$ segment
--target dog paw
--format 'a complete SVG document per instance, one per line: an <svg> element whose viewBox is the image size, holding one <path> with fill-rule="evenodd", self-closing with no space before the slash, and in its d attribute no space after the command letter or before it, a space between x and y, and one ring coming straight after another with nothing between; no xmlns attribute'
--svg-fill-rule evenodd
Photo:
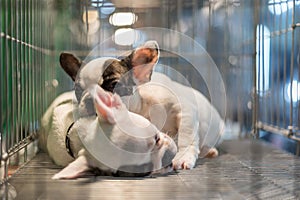
<svg viewBox="0 0 300 200"><path fill-rule="evenodd" d="M172 162L173 164L173 168L174 170L187 169L192 169L195 165L197 157L197 156L188 153L181 155L183 154L178 153L175 157Z"/></svg>
<svg viewBox="0 0 300 200"><path fill-rule="evenodd" d="M217 149L215 148L211 148L208 152L206 156L204 157L209 158L214 158L218 156L218 154L219 154Z"/></svg>
<svg viewBox="0 0 300 200"><path fill-rule="evenodd" d="M203 148L202 146L199 156L201 158L214 158L218 156L219 154L218 150L216 148L212 147L210 147L204 146Z"/></svg>

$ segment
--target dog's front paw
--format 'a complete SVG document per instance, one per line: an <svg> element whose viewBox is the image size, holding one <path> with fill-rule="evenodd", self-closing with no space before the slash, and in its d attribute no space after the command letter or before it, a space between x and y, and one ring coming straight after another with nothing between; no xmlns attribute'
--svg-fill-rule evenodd
<svg viewBox="0 0 300 200"><path fill-rule="evenodd" d="M173 168L174 170L187 169L192 169L195 165L197 159L197 155L195 155L191 153L187 152L183 152L183 153L178 152L172 162L173 164Z"/></svg>

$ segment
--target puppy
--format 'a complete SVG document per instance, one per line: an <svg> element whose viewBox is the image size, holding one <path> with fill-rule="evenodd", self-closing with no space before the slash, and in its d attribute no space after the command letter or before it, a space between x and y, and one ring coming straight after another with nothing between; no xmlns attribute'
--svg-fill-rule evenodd
<svg viewBox="0 0 300 200"><path fill-rule="evenodd" d="M203 157L215 157L218 155L218 151L214 146L220 142L220 139L223 132L224 123L218 112L211 104L206 97L196 90L173 81L168 77L162 73L154 72L152 76L151 82L138 86L133 95L128 97L123 97L123 100L130 111L142 115L148 119L161 130L173 138L177 138L178 152L173 161L173 169L192 169L195 165L198 156Z"/></svg>
<svg viewBox="0 0 300 200"><path fill-rule="evenodd" d="M177 151L176 145L172 139L158 130L158 129L142 116L129 112L128 111L118 95L112 95L105 91L97 85L90 85L82 98L92 98L97 115L86 117L84 113L88 109L85 104L77 104L73 102L74 96L74 92L70 92L62 94L54 101L45 114L42 120L42 139L41 143L45 146L47 151L56 164L65 167L63 170L53 176L53 179L71 179L83 176L90 171L101 171L101 174L118 175L146 175L150 173L164 173L170 171L170 165ZM72 122L73 116L78 119ZM82 113L85 117L81 117Z"/></svg>
<svg viewBox="0 0 300 200"><path fill-rule="evenodd" d="M174 169L189 169L193 168L200 152L200 157L214 157L218 155L218 151L213 147L218 141L222 133L224 123L217 111L203 95L194 89L186 87L179 83L171 80L166 76L157 72L152 73L154 67L159 55L159 49L156 42L148 42L148 46L140 47L142 49L151 47L147 51L152 52L152 56L148 65L143 64L138 68L137 64L131 71L125 72L126 70L121 73L117 70L115 72L118 76L118 78L110 81L118 80L107 89L113 92L118 92L119 88L126 88L122 96L130 95L133 91L132 87L127 81L131 76L135 86L139 86L137 91L133 97L129 97L130 101L125 100L129 110L136 113L140 114L148 119L154 124L172 136L177 136L178 142L177 142L179 151L173 161ZM98 63L89 68L94 70L75 71L79 80L87 80L92 83L97 83L106 77L101 74L96 75L91 72L105 68L103 63L97 59L91 62ZM160 83L160 87L148 85L144 87L143 84L149 82L153 82L153 76ZM77 81L77 88L85 88L85 82ZM164 111L165 115L160 112L154 112L155 108L161 107ZM110 65L112 74L114 74L113 65ZM135 50L132 54L140 52ZM164 88L172 88L171 91ZM149 113L153 113L151 118ZM143 63L141 62L131 62L134 63ZM127 59L131 61L130 56ZM142 61L147 59L138 59ZM124 80L120 78L125 76ZM102 80L99 84L102 86Z"/></svg>
<svg viewBox="0 0 300 200"><path fill-rule="evenodd" d="M75 83L75 91L77 100L80 101L83 91L91 84L98 83L104 90L117 93L121 96L132 94L132 90L134 86L150 81L152 71L159 58L159 47L156 41L147 41L146 43L140 46L121 59L119 59L108 57L103 57L97 58L87 63L82 62L81 60L72 54L68 53L61 53L60 58L60 65ZM122 82L119 81L122 77Z"/></svg>

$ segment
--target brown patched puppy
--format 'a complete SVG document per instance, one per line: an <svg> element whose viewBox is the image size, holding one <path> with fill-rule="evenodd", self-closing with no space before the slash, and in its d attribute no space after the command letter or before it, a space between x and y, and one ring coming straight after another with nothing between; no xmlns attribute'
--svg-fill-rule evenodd
<svg viewBox="0 0 300 200"><path fill-rule="evenodd" d="M178 152L173 160L173 167L176 169L190 169L194 167L199 156L202 157L215 157L219 154L214 146L219 143L224 129L224 122L218 112L205 96L199 92L191 88L174 81L165 75L157 72L152 72L159 56L159 49L156 42L151 41L135 50L128 56L121 60L103 58L92 60L89 64L89 68L83 67L78 73L75 83L76 96L79 102L85 88L90 84L97 83L103 88L109 91L113 91L123 96L128 96L130 100L126 103L129 111L142 115L166 133L172 137L177 135L178 139L177 144L178 148ZM87 109L87 115L94 114L92 110ZM87 108L91 107L89 101L85 102Z"/></svg>
<svg viewBox="0 0 300 200"><path fill-rule="evenodd" d="M87 88L89 84L97 82L105 91L115 92L121 96L132 94L133 86L142 84L150 81L153 69L159 58L159 48L156 41L149 41L129 53L129 55L121 59L106 57L97 58L89 62L89 66L71 53L61 53L60 58L60 62L61 66L72 79L75 83L76 100L80 101L83 91ZM120 81L121 77L123 81Z"/></svg>

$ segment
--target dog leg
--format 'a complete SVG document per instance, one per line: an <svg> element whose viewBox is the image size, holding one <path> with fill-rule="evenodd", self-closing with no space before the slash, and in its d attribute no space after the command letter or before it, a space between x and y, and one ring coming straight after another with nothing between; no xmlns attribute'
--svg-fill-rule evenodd
<svg viewBox="0 0 300 200"><path fill-rule="evenodd" d="M173 162L173 169L177 170L182 169L192 169L194 166L198 157L197 158L197 154L194 153L190 150L186 150L188 151L182 151L178 152L172 162Z"/></svg>
<svg viewBox="0 0 300 200"><path fill-rule="evenodd" d="M178 152L173 160L173 168L176 169L192 169L195 165L199 152L199 136L198 131L199 127L199 123L194 123L199 121L198 118L198 113L196 112L197 108L189 105L182 104L181 107L181 113L177 116L180 120L179 124L180 123L178 131Z"/></svg>
<svg viewBox="0 0 300 200"><path fill-rule="evenodd" d="M66 167L58 173L53 176L52 179L74 179L80 177L86 173L90 169L88 165L88 162L85 156L81 155L76 160L71 163Z"/></svg>

